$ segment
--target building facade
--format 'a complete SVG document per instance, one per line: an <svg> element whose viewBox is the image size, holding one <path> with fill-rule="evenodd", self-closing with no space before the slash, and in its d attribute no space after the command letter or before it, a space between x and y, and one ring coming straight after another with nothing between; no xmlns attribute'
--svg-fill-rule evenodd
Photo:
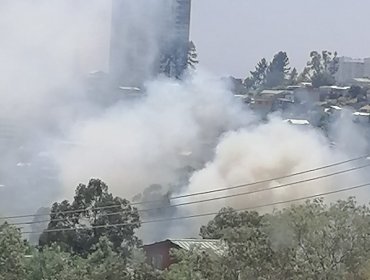
<svg viewBox="0 0 370 280"><path fill-rule="evenodd" d="M176 250L182 250L189 251L192 249L196 249L202 251L208 251L218 255L223 255L227 250L227 245L223 241L214 239L168 239L163 241L150 244L142 246L146 256L147 263L151 265L155 268L160 270L164 270L169 268L175 261L171 255L171 251Z"/></svg>
<svg viewBox="0 0 370 280"><path fill-rule="evenodd" d="M370 77L370 58L360 59L355 59L348 57L340 57L339 60L339 67L337 72L335 76L336 78L337 83L342 84L347 84L351 82L354 78L359 78Z"/></svg>
<svg viewBox="0 0 370 280"><path fill-rule="evenodd" d="M187 58L189 39L191 4L191 0L113 0L112 7L111 41L110 50L110 76L114 84L120 86L140 86L146 81L161 73L165 73L168 77L180 77L187 66Z"/></svg>

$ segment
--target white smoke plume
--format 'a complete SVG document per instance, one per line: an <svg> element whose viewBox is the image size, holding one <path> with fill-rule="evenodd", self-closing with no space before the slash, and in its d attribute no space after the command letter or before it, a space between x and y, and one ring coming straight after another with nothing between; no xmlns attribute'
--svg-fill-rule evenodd
<svg viewBox="0 0 370 280"><path fill-rule="evenodd" d="M329 140L320 130L308 127L299 127L290 125L279 118L273 117L266 123L225 134L215 150L214 158L201 169L194 173L186 190L187 193L197 193L246 184L281 177L324 166L361 155L365 155L368 151L364 129L353 124L351 118L347 115L337 120L331 129L332 133L331 137L336 140L336 147L332 146ZM251 208L267 204L296 199L321 193L349 187L369 182L368 167L367 168L320 179L257 193L212 201L194 205L183 210L183 215L217 212L220 208L229 206L239 209ZM175 203L232 195L250 191L263 190L340 171L369 164L369 160L363 160L283 179L276 180L271 182L247 187L184 199ZM327 197L328 201L354 196L362 203L368 203L369 197L368 187ZM177 224L169 235L181 236L186 228L186 233L193 234L199 228L198 224L205 224L209 217L198 220L195 224L189 223L185 226ZM290 204L283 204L274 206L254 209L261 212L270 211L274 208L286 207Z"/></svg>
<svg viewBox="0 0 370 280"><path fill-rule="evenodd" d="M94 109L86 101L82 80L89 70L104 68L107 60L109 41L110 7L109 2L97 0L88 1L76 0L51 1L39 0L32 1L22 0L5 0L0 2L0 99L0 149L1 153L0 170L0 180L3 187L0 191L0 213L23 213L35 210L53 201L60 191L58 179L58 171L54 168L52 160L48 156L49 145L62 135L64 130L77 118L89 114Z"/></svg>
<svg viewBox="0 0 370 280"><path fill-rule="evenodd" d="M234 130L244 126L253 120L250 113L242 108L242 104L235 102L233 95L228 90L225 84L204 75L199 74L180 83L168 80L156 80L147 85L146 96L133 103L123 101L102 114L75 124L72 128L69 140L77 145L56 151L56 157L61 169L61 175L66 191L80 182L85 182L92 177L104 178L113 192L130 198L139 193L152 184L160 184L167 188L172 183L176 182L179 170L189 165L197 169L211 158L213 149L217 143L217 139L226 131Z"/></svg>
<svg viewBox="0 0 370 280"><path fill-rule="evenodd" d="M94 177L106 182L114 194L130 199L140 193L154 194L144 191L154 184L159 184L163 188L151 187L164 193L191 193L278 177L320 166L364 153L368 150L366 133L346 118L339 120L332 128L330 134L337 144L334 149L319 130L293 128L275 116L268 123L258 124L252 113L233 97L226 84L199 71L181 82L161 79L148 82L145 86L145 96L128 102L125 98L107 108L92 101L87 94L84 79L89 71L108 68L111 14L110 2L102 0L65 0L61 1L43 0L5 0L0 2L0 97L0 135L1 141L0 186L0 214L33 213L36 209L61 199L70 199L76 186ZM175 209L177 215L220 210L223 205L242 208L327 190L331 187L346 186L368 179L367 172L356 172L325 180L228 200ZM168 223L165 228L160 224L151 229L158 231L154 238L195 236L199 228L199 219L179 223ZM154 54L158 51L152 38L147 38L149 43ZM156 26L147 23L137 29L146 31ZM143 22L131 14L127 19L133 23ZM196 169L188 182L183 173ZM282 181L254 187L264 188L286 182ZM296 180L312 176L311 174L293 178ZM134 45L129 43L123 44L129 49ZM144 59L155 63L150 56ZM111 94L107 88L102 94ZM361 196L366 197L363 192L355 192ZM316 177L324 172L316 172Z"/></svg>

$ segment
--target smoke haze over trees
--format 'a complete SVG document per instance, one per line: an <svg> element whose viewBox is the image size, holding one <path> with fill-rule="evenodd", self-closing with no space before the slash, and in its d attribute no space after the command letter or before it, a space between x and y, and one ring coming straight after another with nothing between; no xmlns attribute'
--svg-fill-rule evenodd
<svg viewBox="0 0 370 280"><path fill-rule="evenodd" d="M298 205L293 205L269 214L261 214L257 212L237 211L231 208L224 208L207 224L201 227L200 232L201 237L221 239L224 243L224 248L221 254L195 247L188 251L182 250L172 252L175 262L167 271L158 271L146 264L144 256L136 246L132 244L128 254L120 255L121 245L110 242L108 236L100 236L92 249L87 251L83 256L71 254L69 249L53 244L43 246L41 250L37 250L23 241L19 230L7 224L0 225L0 279L14 279L34 280L42 278L49 279L95 279L134 280L155 279L159 280L192 279L234 279L238 277L245 279L308 279L319 277L318 279L354 279L365 280L369 278L370 239L368 229L370 221L370 209L366 206L358 205L353 198L327 204L321 198ZM83 233L85 229L74 229L76 234ZM124 229L125 225L118 228Z"/></svg>
<svg viewBox="0 0 370 280"><path fill-rule="evenodd" d="M353 171L308 182L313 176L323 176L328 173L322 169L310 174L300 174L293 179L286 176L369 153L368 131L357 125L345 114L328 125L327 133L313 126L298 127L286 122L278 113L269 115L263 122L233 94L228 83L203 70L194 42L189 43L187 56L188 70L185 74L175 67L176 54L162 57L162 70L168 77L147 78L140 88L111 85L109 73L103 73L108 68L110 7L104 1L67 0L56 2L47 1L8 0L0 4L0 39L2 47L0 54L0 147L0 280L79 279L145 280L150 279L244 279L309 279L319 275L319 279L369 279L369 208L361 205L369 201L368 189L353 190L350 194L358 197L358 205L353 199L343 200L349 193L333 195L325 202L318 200L276 209L269 207L260 212L242 212L238 210L334 190L369 182L370 176L366 159L329 169L335 173L352 167ZM302 73L291 67L287 51L279 51L269 60L262 58L241 86L258 92L268 88L283 88L305 81L316 87L335 84L334 75L338 69L337 52L311 51L307 66ZM177 263L168 272L160 272L147 265L140 249L141 244L165 239L196 236L200 230L201 237L222 239L228 247L227 254L220 256L194 249L189 252L179 252ZM151 50L142 55L136 43L122 46L136 51L145 71L157 52L157 43L150 36L160 31L160 27L143 20L141 14L150 11L145 1L136 2L136 12L124 19L136 26L127 36L141 30L145 36L136 42L146 42ZM252 194L242 195L229 187L260 182L251 188ZM208 218L182 220L177 218L221 211L210 222ZM214 199L195 204L190 195L203 192L202 200ZM356 97L367 94L354 86L350 91L351 96ZM32 244L43 229L38 248L23 240L30 237ZM2 219L1 216L26 215L21 219ZM164 219L162 223L144 223L151 219ZM223 188L220 200L212 191ZM152 7L161 10L156 0L150 0ZM133 73L135 78L143 79L141 71ZM150 211L139 203L152 202L147 205ZM50 217L40 219L49 211ZM306 181L298 185L291 182Z"/></svg>

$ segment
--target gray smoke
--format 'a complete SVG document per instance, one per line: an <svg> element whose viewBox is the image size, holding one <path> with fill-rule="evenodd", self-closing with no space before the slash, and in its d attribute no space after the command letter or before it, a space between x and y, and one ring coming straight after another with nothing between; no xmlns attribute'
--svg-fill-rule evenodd
<svg viewBox="0 0 370 280"><path fill-rule="evenodd" d="M142 97L130 99L102 83L102 88L93 92L98 99L90 97L91 81L86 81L87 73L93 70L107 70L110 37L111 7L107 1L66 0L62 1L38 0L5 0L0 3L0 74L0 148L2 155L0 172L0 214L32 213L40 207L61 199L71 199L76 186L94 177L103 179L115 195L140 201L163 199L158 206L168 206L170 197L176 194L197 192L276 177L312 168L364 153L368 150L366 134L346 117L338 120L332 127L330 134L337 147L332 147L329 140L318 130L310 128L302 129L290 126L277 117L264 124L259 124L251 113L231 93L228 85L200 70L191 74L181 82L158 78L145 83ZM166 217L217 210L226 205L242 208L317 192L368 180L367 172L356 172L346 175L276 191L214 203L147 213L143 218ZM190 220L179 223L169 223L143 227L142 235L146 240L195 236L201 220ZM162 29L138 18L150 11L143 1L139 1L127 20L136 26L143 39L154 53L143 56L140 65L155 63L158 47L151 36ZM121 45L131 51L137 41L128 34ZM285 180L255 187L265 188L285 182ZM355 192L363 198L369 198L362 192ZM301 179L310 175L294 178Z"/></svg>

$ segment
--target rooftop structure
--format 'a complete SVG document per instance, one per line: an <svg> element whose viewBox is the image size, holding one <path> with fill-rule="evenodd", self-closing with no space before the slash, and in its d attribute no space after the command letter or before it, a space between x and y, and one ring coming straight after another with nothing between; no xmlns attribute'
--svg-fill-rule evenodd
<svg viewBox="0 0 370 280"><path fill-rule="evenodd" d="M347 57L340 57L339 60L339 67L337 73L335 74L336 80L339 84L347 84L351 82L354 78L359 78L370 77L370 58L360 59L355 59Z"/></svg>
<svg viewBox="0 0 370 280"><path fill-rule="evenodd" d="M222 255L227 249L226 245L223 241L214 239L167 239L167 240L143 246L148 262L156 268L161 270L166 269L173 263L173 259L171 258L170 251L174 249L181 250L187 250L196 249L204 251L209 251L219 255Z"/></svg>
<svg viewBox="0 0 370 280"><path fill-rule="evenodd" d="M310 125L309 121L308 120L292 119L288 119L283 121L292 125L301 125L305 126Z"/></svg>

